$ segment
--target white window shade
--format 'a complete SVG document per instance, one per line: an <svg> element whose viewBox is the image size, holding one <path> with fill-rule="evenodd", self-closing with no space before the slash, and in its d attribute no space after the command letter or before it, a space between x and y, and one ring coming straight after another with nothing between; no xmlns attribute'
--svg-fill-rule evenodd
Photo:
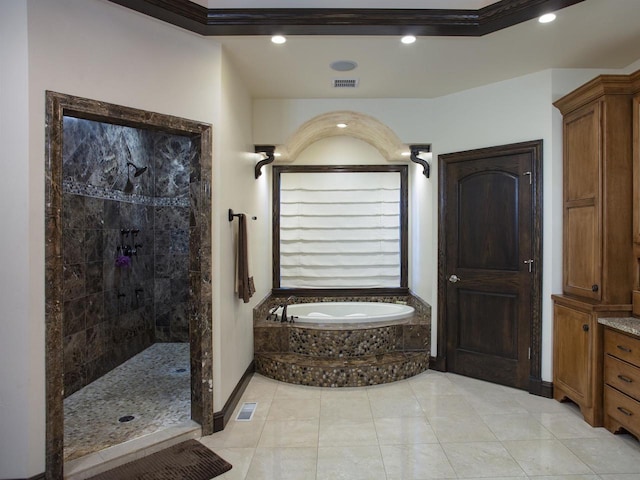
<svg viewBox="0 0 640 480"><path fill-rule="evenodd" d="M328 173L288 172L281 175L280 190L280 286L286 288L372 288L399 287L401 283L401 237L400 220L401 178L398 172L344 172Z"/></svg>

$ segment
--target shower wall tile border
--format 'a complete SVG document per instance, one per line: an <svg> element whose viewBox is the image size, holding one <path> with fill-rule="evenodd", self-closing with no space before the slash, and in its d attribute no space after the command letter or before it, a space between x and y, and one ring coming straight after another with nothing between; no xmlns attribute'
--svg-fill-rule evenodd
<svg viewBox="0 0 640 480"><path fill-rule="evenodd" d="M191 378L192 386L192 415L202 426L203 436L213 432L213 392L211 387L213 378L212 352L213 344L212 332L211 259L211 201L212 129L211 125L171 116L59 93L46 91L45 144L45 331L46 407L46 480L63 478L63 440L64 436L63 383L63 336L62 325L63 303L63 279L62 236L63 215L62 128L64 116L116 123L136 128L160 131L191 137L192 148L190 152L189 193L188 202L182 196L170 201L168 206L190 206L189 259L190 294L188 304L190 328L191 366L198 366ZM92 194L85 196L99 198L100 192L92 189Z"/></svg>
<svg viewBox="0 0 640 480"><path fill-rule="evenodd" d="M173 207L190 207L190 199L186 195L178 197L156 197L132 193L127 193L117 190L112 190L88 184L81 184L74 181L67 180L63 180L62 191L66 193L105 200L112 200L156 207L170 206Z"/></svg>

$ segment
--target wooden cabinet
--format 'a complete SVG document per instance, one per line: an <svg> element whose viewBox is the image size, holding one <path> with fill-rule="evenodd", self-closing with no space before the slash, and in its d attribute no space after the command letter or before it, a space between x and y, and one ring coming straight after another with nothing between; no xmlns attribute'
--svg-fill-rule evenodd
<svg viewBox="0 0 640 480"><path fill-rule="evenodd" d="M603 327L598 324L598 318L627 316L631 314L631 298L637 267L633 252L633 119L634 85L638 74L630 75L602 75L553 103L563 113L563 295L554 295L554 353L553 368L554 398L561 400L569 399L578 404L587 422L596 427L603 424Z"/></svg>
<svg viewBox="0 0 640 480"><path fill-rule="evenodd" d="M563 293L595 300L607 304L631 303L631 288L633 282L632 241L632 131L631 127L632 109L631 95L620 88L621 76L601 76L555 103L563 114L564 144L563 163L564 185L563 278Z"/></svg>
<svg viewBox="0 0 640 480"><path fill-rule="evenodd" d="M640 438L640 337L629 335L610 328L606 326L604 334L604 349L605 353L604 362L604 424L607 429L614 433L624 429Z"/></svg>
<svg viewBox="0 0 640 480"><path fill-rule="evenodd" d="M585 420L592 426L603 426L603 403L602 396L603 374L602 360L603 350L603 327L598 322L598 318L626 316L630 314L630 305L609 306L604 306L593 301L583 300L561 295L552 296L554 304L554 353L553 357L554 373L553 377L554 391L554 398L559 401L571 400L579 406Z"/></svg>

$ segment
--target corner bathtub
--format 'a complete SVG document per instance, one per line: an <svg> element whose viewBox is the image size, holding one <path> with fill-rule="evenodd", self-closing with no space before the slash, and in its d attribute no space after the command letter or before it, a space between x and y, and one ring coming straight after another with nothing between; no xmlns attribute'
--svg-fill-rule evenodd
<svg viewBox="0 0 640 480"><path fill-rule="evenodd" d="M287 314L294 317L294 323L302 324L334 325L339 324L358 324L403 323L414 316L414 308L408 305L377 302L325 302L323 303L308 303L292 304L287 307Z"/></svg>
<svg viewBox="0 0 640 480"><path fill-rule="evenodd" d="M411 306L403 304L362 301L358 302L332 302L291 304L287 308L287 316L294 315L294 324L264 319L254 324L254 355L256 372L274 379L294 384L327 387L352 387L374 385L408 378L426 370L429 363L430 319L421 315Z"/></svg>

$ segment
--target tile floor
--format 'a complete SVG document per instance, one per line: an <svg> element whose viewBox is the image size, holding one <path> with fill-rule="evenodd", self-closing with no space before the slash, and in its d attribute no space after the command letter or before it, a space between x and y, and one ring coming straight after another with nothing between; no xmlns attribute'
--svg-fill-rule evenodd
<svg viewBox="0 0 640 480"><path fill-rule="evenodd" d="M170 428L190 424L190 376L189 343L156 343L142 352L64 400L64 458L65 462ZM118 421L122 416L135 416L132 421L124 423Z"/></svg>
<svg viewBox="0 0 640 480"><path fill-rule="evenodd" d="M524 392L456 375L429 371L410 379L374 387L332 389L296 386L275 381L255 374L243 396L242 402L259 402L253 419L250 423L231 420L224 431L201 438L201 442L233 464L233 470L215 479L226 480L396 480L446 478L520 478L589 480L593 479L616 480L640 479L640 443L629 435L613 435L602 428L593 428L583 421L576 406L530 395Z"/></svg>

